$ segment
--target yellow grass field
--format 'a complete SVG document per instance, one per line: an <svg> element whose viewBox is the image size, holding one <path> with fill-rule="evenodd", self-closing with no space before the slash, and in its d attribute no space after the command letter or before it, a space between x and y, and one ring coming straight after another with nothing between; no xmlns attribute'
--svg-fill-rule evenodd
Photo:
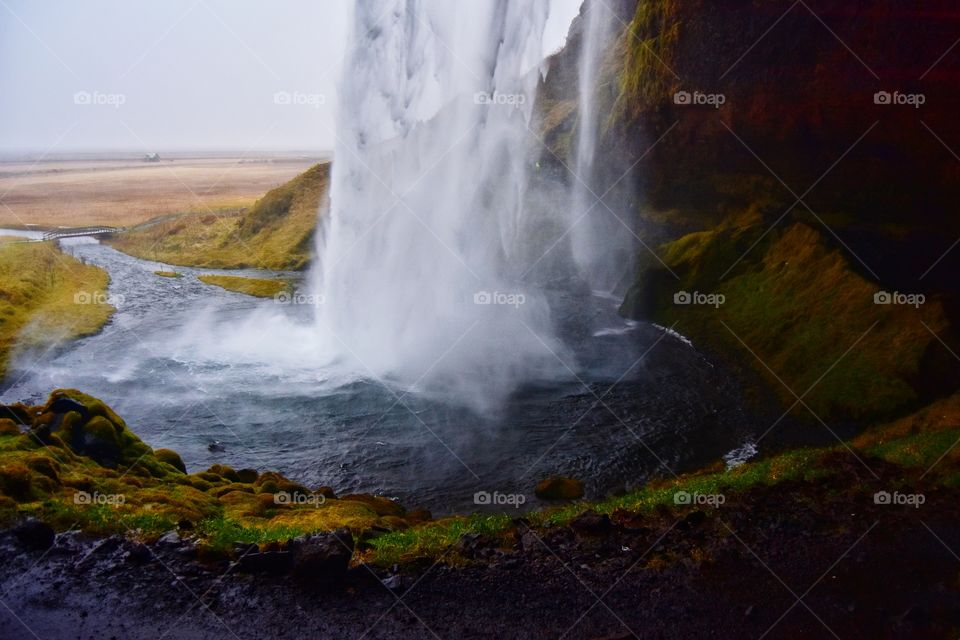
<svg viewBox="0 0 960 640"><path fill-rule="evenodd" d="M35 225L43 227L96 225L127 226L138 224L158 216L175 213L221 211L249 206L269 190L286 182L316 163L318 158L296 157L171 157L161 157L160 162L146 162L139 158L94 160L56 160L36 162L0 162L0 227Z"/></svg>

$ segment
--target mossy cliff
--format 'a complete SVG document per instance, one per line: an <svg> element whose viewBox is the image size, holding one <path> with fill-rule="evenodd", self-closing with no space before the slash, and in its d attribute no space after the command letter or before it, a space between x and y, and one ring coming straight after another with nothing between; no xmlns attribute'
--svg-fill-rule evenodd
<svg viewBox="0 0 960 640"><path fill-rule="evenodd" d="M956 94L958 50L948 52L960 27L960 12L949 2L935 1L921 9L883 0L789 2L634 0L616 5L615 38L608 47L595 91L603 116L595 193L619 180L627 194L611 205L631 219L649 251L637 243L638 269L622 309L623 314L671 326L732 363L749 363L791 407L798 396L824 420L862 421L898 416L958 388L958 271L960 251L947 251L960 235L960 219L954 213L960 194L960 163L948 149L960 146L960 95ZM539 109L547 149L540 161L561 177L568 172L577 125L575 64L581 44L576 23L566 49L551 59ZM874 305L875 292L923 294L922 305ZM675 293L723 294L721 306L674 304ZM885 96L922 96L923 104L885 104ZM686 96L723 96L714 104L687 104ZM813 418L799 402L796 415Z"/></svg>

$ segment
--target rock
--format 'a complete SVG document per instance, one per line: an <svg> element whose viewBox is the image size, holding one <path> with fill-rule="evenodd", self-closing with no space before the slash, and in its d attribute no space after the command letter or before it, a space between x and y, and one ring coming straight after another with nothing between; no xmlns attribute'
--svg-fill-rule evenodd
<svg viewBox="0 0 960 640"><path fill-rule="evenodd" d="M342 578L346 574L355 544L349 530L342 528L330 533L300 536L291 542L290 547L293 553L293 574L297 577L305 580L329 582Z"/></svg>
<svg viewBox="0 0 960 640"><path fill-rule="evenodd" d="M604 514L600 514L593 510L589 510L578 516L571 521L570 526L578 533L591 535L602 534L611 530L612 524L608 515Z"/></svg>
<svg viewBox="0 0 960 640"><path fill-rule="evenodd" d="M180 545L181 539L177 531L171 530L162 535L157 541L157 544L161 546L175 546Z"/></svg>
<svg viewBox="0 0 960 640"><path fill-rule="evenodd" d="M554 475L543 480L536 486L535 495L542 500L573 500L582 498L584 495L583 483L576 479Z"/></svg>
<svg viewBox="0 0 960 640"><path fill-rule="evenodd" d="M177 452L170 449L161 448L155 450L154 453L155 457L160 461L170 465L183 473L187 472L185 465L181 457Z"/></svg>
<svg viewBox="0 0 960 640"><path fill-rule="evenodd" d="M402 575L398 574L393 574L382 580L382 584L389 589L394 591L401 590L404 585L404 580Z"/></svg>
<svg viewBox="0 0 960 640"><path fill-rule="evenodd" d="M238 558L248 554L257 553L259 549L258 545L252 543L234 542L234 553Z"/></svg>
<svg viewBox="0 0 960 640"><path fill-rule="evenodd" d="M256 482L259 476L258 472L253 469L241 469L236 472L240 482L247 484L251 484Z"/></svg>
<svg viewBox="0 0 960 640"><path fill-rule="evenodd" d="M183 558L190 559L197 557L199 548L196 542L192 541L187 541L178 548L176 553Z"/></svg>
<svg viewBox="0 0 960 640"><path fill-rule="evenodd" d="M90 413L85 405L78 401L65 395L57 395L54 393L48 402L46 410L57 415L65 414L72 411L78 413L84 421L89 419Z"/></svg>
<svg viewBox="0 0 960 640"><path fill-rule="evenodd" d="M142 543L135 541L128 543L124 557L127 561L138 564L144 563L150 560L152 555L148 547Z"/></svg>
<svg viewBox="0 0 960 640"><path fill-rule="evenodd" d="M461 536L454 548L467 558L473 558L478 555L478 552L489 546L491 542L485 535L474 533L468 533Z"/></svg>
<svg viewBox="0 0 960 640"><path fill-rule="evenodd" d="M21 545L27 548L44 551L52 547L55 541L55 531L51 526L41 521L32 518L28 518L22 522L13 529L13 534Z"/></svg>
<svg viewBox="0 0 960 640"><path fill-rule="evenodd" d="M521 547L524 551L534 553L543 552L545 549L545 545L536 533L530 529L526 529L520 536L520 541Z"/></svg>
<svg viewBox="0 0 960 640"><path fill-rule="evenodd" d="M288 573L293 565L293 553L289 551L267 551L258 553L250 553L240 557L238 563L240 570L250 573L267 573L277 575Z"/></svg>

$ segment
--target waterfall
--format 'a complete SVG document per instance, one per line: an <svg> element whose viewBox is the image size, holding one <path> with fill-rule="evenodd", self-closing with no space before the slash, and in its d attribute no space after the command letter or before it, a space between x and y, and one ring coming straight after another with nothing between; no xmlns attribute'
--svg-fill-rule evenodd
<svg viewBox="0 0 960 640"><path fill-rule="evenodd" d="M541 292L518 285L527 174L532 163L529 132L548 9L548 0L358 0L354 8L351 36L340 87L338 137L331 179L331 211L319 236L317 285L324 301L317 315L317 329L333 352L379 378L396 379L432 391L451 392L480 407L491 407L523 381L555 375L560 364L555 355L561 348L553 335L547 305Z"/></svg>
<svg viewBox="0 0 960 640"><path fill-rule="evenodd" d="M578 74L579 79L578 100L579 113L576 144L572 167L570 223L573 227L570 234L573 257L583 278L595 292L610 293L625 272L623 257L629 241L629 233L611 211L596 200L606 192L597 173L597 147L602 117L597 102L597 93L603 56L613 36L617 19L605 1L586 0L582 20Z"/></svg>

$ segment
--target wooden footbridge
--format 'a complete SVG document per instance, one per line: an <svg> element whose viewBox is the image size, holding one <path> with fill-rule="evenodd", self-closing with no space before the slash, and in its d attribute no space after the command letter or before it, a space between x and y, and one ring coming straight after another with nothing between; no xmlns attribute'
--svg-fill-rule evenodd
<svg viewBox="0 0 960 640"><path fill-rule="evenodd" d="M123 231L122 228L103 226L93 226L89 227L61 228L48 231L43 234L43 240L58 240L66 238L87 237L108 237Z"/></svg>

